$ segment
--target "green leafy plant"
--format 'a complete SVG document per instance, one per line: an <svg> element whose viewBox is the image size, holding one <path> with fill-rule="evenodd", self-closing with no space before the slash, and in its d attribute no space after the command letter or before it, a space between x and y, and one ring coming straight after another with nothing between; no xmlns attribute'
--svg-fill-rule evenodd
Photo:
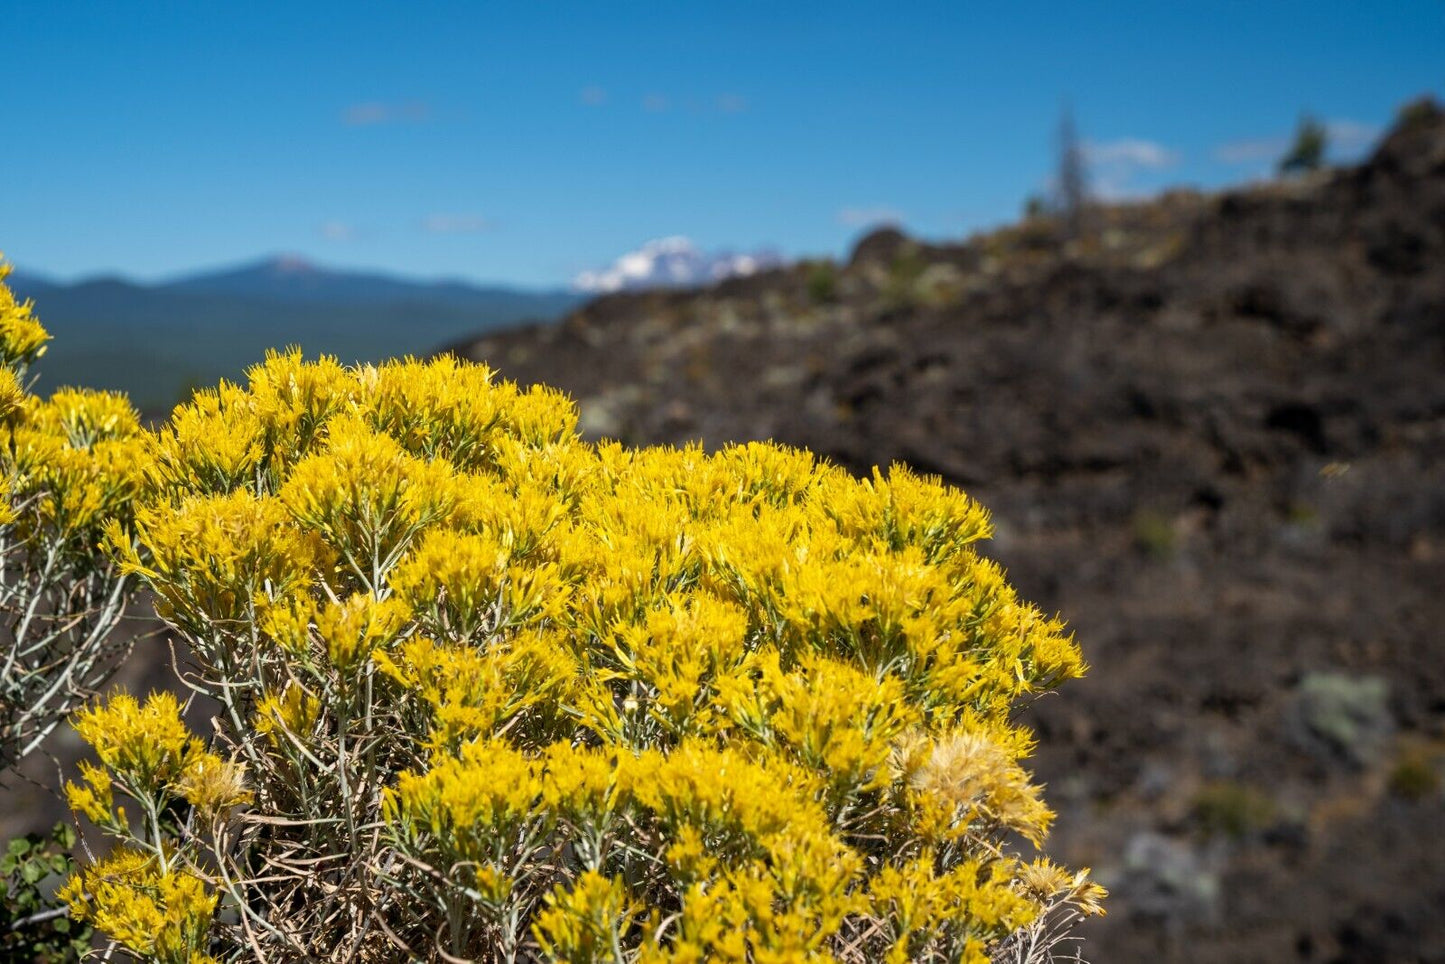
<svg viewBox="0 0 1445 964"><path fill-rule="evenodd" d="M76 842L75 830L65 824L57 824L48 836L33 834L10 840L0 858L0 957L8 961L23 961L49 964L76 961L91 947L92 931L89 926L72 920L64 906L56 902L53 896L55 885L76 869L70 853Z"/></svg>

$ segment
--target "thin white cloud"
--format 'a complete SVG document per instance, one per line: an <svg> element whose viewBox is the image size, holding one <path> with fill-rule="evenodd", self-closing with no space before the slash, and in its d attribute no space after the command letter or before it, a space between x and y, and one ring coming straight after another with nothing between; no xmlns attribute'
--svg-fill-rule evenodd
<svg viewBox="0 0 1445 964"><path fill-rule="evenodd" d="M341 242L355 240L357 236L357 231L354 225L338 220L329 220L322 223L319 227L320 233L325 240Z"/></svg>
<svg viewBox="0 0 1445 964"><path fill-rule="evenodd" d="M711 98L660 92L655 90L644 93L639 102L642 110L649 113L661 113L680 112L688 114L741 114L751 109L751 102L743 95L732 92L723 92ZM581 95L582 103L591 106L599 106L610 99L610 95L600 88L585 88Z"/></svg>
<svg viewBox="0 0 1445 964"><path fill-rule="evenodd" d="M1288 145L1287 139L1283 136L1239 140L1230 142L1217 146L1213 152L1214 158L1221 163L1230 164L1258 164L1274 160L1284 153Z"/></svg>
<svg viewBox="0 0 1445 964"><path fill-rule="evenodd" d="M606 103L608 99L608 95L606 90L596 85L589 85L581 90L579 97L582 103L587 106L600 106Z"/></svg>
<svg viewBox="0 0 1445 964"><path fill-rule="evenodd" d="M488 220L478 215L437 213L423 219L422 226L425 231L432 234L462 234L475 233L487 230L492 226Z"/></svg>
<svg viewBox="0 0 1445 964"><path fill-rule="evenodd" d="M1105 142L1092 142L1084 146L1085 160L1094 165L1126 165L1131 167L1158 170L1176 165L1180 159L1179 153L1155 142L1134 137Z"/></svg>
<svg viewBox="0 0 1445 964"><path fill-rule="evenodd" d="M349 126L368 126L388 122L390 111L387 105L375 102L352 104L343 113L343 121Z"/></svg>
<svg viewBox="0 0 1445 964"><path fill-rule="evenodd" d="M431 106L423 101L412 100L401 102L383 102L379 101L361 102L349 106L342 112L342 120L348 126L372 126L397 123L421 123L430 119L432 113Z"/></svg>
<svg viewBox="0 0 1445 964"><path fill-rule="evenodd" d="M1330 142L1343 151L1352 152L1366 148L1379 138L1383 130L1377 125L1345 119L1338 119L1326 122L1326 130Z"/></svg>
<svg viewBox="0 0 1445 964"><path fill-rule="evenodd" d="M1147 181L1149 176L1176 166L1181 160L1181 153L1152 140L1131 137L1101 142L1088 142L1083 145L1083 154L1087 169L1090 193L1103 201L1122 201L1146 196L1152 191L1146 184L1139 184L1141 176Z"/></svg>
<svg viewBox="0 0 1445 964"><path fill-rule="evenodd" d="M884 205L857 207L844 207L837 212L836 219L839 224L850 227L866 227L878 225L900 225L904 219L902 212L892 207Z"/></svg>
<svg viewBox="0 0 1445 964"><path fill-rule="evenodd" d="M1148 198L1153 192L1132 182L1128 177L1116 175L1094 176L1089 185L1089 196L1103 202L1126 202Z"/></svg>

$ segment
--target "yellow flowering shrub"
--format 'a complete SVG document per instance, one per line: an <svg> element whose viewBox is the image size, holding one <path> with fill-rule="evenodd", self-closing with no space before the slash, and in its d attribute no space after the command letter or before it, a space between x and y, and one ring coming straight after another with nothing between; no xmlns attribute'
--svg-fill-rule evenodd
<svg viewBox="0 0 1445 964"><path fill-rule="evenodd" d="M1025 766L1033 741L1014 715L1028 700L1085 669L1064 626L1022 600L976 546L991 533L986 511L958 491L899 466L860 480L803 452L770 444L638 449L579 441L574 407L557 393L498 381L487 368L445 358L349 368L273 353L238 384L201 392L144 441L144 493L128 518L106 530L117 560L153 590L159 612L190 647L188 684L217 705L211 736L189 733L174 699L119 696L77 717L98 758L69 789L73 806L124 843L123 851L77 876L66 893L76 911L142 959L399 960L689 962L984 961L1009 955L1056 914L1096 913L1101 891L1086 878L1019 852L1043 842L1051 816Z"/></svg>
<svg viewBox="0 0 1445 964"><path fill-rule="evenodd" d="M130 641L115 631L128 603L132 582L100 547L103 526L113 525L118 540L125 541L134 499L145 484L147 449L136 413L122 395L63 388L44 401L30 393L30 368L43 354L50 337L34 315L31 303L18 301L4 281L11 269L0 261L0 771L10 768L37 748L69 712L104 682Z"/></svg>

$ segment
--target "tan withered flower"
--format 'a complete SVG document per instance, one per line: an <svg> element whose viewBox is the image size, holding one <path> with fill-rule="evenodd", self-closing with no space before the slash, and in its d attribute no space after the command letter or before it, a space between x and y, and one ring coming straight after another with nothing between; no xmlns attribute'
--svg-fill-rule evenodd
<svg viewBox="0 0 1445 964"><path fill-rule="evenodd" d="M910 779L911 786L920 793L950 801L964 814L962 819L968 820L977 815L1020 833L1032 842L1040 843L1052 819L1052 814L1040 799L1040 788L1030 782L1028 774L982 731L954 732L940 738Z"/></svg>
<svg viewBox="0 0 1445 964"><path fill-rule="evenodd" d="M194 755L188 762L177 784L177 788L183 797L204 814L210 817L222 816L235 807L250 803L253 798L245 783L245 767L238 763L224 760L208 752L202 752Z"/></svg>

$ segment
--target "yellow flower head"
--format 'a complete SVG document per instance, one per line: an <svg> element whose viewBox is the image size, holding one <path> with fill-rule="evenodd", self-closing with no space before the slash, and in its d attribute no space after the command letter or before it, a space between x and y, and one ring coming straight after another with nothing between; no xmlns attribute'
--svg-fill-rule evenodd
<svg viewBox="0 0 1445 964"><path fill-rule="evenodd" d="M124 776L132 787L144 791L159 790L176 781L200 746L180 717L180 708L174 696L167 692L152 693L143 705L129 694L116 693L104 704L82 710L75 715L74 726L77 734L92 747L103 765L114 773Z"/></svg>
<svg viewBox="0 0 1445 964"><path fill-rule="evenodd" d="M19 378L11 367L0 367L0 423L8 423L23 409L27 396Z"/></svg>
<svg viewBox="0 0 1445 964"><path fill-rule="evenodd" d="M191 755L177 783L177 789L184 798L207 817L221 816L238 806L250 803L254 797L245 785L245 768L239 763L224 760L214 754L202 751Z"/></svg>
<svg viewBox="0 0 1445 964"><path fill-rule="evenodd" d="M55 434L65 439L74 448L89 449L102 440L127 438L137 435L140 429L138 415L125 396L118 393L85 389L60 389L44 402L35 405L29 419L31 424L39 430Z"/></svg>
<svg viewBox="0 0 1445 964"><path fill-rule="evenodd" d="M0 364L19 367L23 369L44 353L46 344L51 336L32 315L32 306L30 302L17 302L12 291L3 281L12 271L11 265L0 260Z"/></svg>
<svg viewBox="0 0 1445 964"><path fill-rule="evenodd" d="M253 722L257 731L279 745L285 734L304 742L310 738L320 714L320 701L294 682L290 682L281 695L268 694L260 700Z"/></svg>
<svg viewBox="0 0 1445 964"><path fill-rule="evenodd" d="M339 603L330 601L316 616L317 628L332 663L344 673L348 673L370 657L374 649L392 641L409 619L410 611L406 604L395 598L379 601L371 594L356 594Z"/></svg>
<svg viewBox="0 0 1445 964"><path fill-rule="evenodd" d="M446 461L421 459L407 452L396 440L352 416L336 416L326 423L325 447L298 460L279 489L279 499L299 524L318 534L348 561L357 574L376 590L380 577L396 562L395 554L426 526L444 517L456 503L456 473Z"/></svg>
<svg viewBox="0 0 1445 964"><path fill-rule="evenodd" d="M238 387L223 381L217 388L197 391L189 403L177 407L168 422L152 439L154 480L162 490L210 494L224 494L255 480L266 454L265 426L257 415L251 399Z"/></svg>
<svg viewBox="0 0 1445 964"><path fill-rule="evenodd" d="M606 877L595 871L588 871L580 876L572 888L558 886L547 896L545 908L537 915L533 929L543 951L550 960L589 964L612 956L613 948L623 946L640 910L628 898L621 880Z"/></svg>
<svg viewBox="0 0 1445 964"><path fill-rule="evenodd" d="M65 787L68 804L72 811L81 814L98 825L104 825L115 819L113 792L113 784L109 771L102 767L97 767L82 760L79 765L82 783L67 782Z"/></svg>

